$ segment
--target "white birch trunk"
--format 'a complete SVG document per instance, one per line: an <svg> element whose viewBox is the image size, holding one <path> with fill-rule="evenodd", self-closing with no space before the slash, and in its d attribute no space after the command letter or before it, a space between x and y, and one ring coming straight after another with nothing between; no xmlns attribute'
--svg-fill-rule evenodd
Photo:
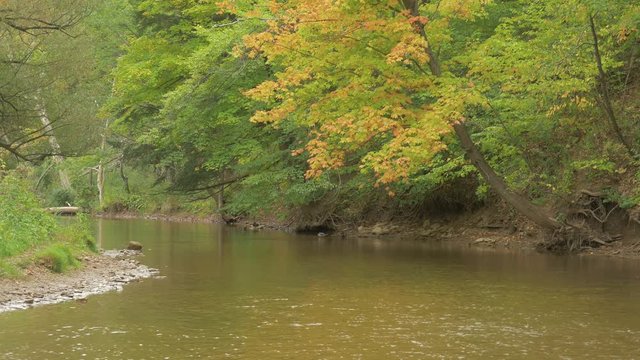
<svg viewBox="0 0 640 360"><path fill-rule="evenodd" d="M53 128L52 126L44 105L41 100L37 97L38 105L38 112L41 122L44 127L44 131L48 134L48 140L53 153L52 159L55 165L58 166L58 171L60 183L61 187L68 190L71 189L71 183L67 172L59 167L62 163L64 159L60 154L61 150L60 146L53 132Z"/></svg>
<svg viewBox="0 0 640 360"><path fill-rule="evenodd" d="M101 154L101 158L97 170L97 184L99 200L99 205L102 210L104 203L104 191L105 171L102 156L104 155ZM101 153L103 153L106 147L106 132L109 125L109 120L106 120L104 129L101 136L102 137L101 146Z"/></svg>

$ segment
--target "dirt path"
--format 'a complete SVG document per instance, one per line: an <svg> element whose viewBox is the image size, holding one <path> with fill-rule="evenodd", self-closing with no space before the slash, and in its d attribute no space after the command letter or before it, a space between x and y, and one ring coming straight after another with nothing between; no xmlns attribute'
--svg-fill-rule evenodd
<svg viewBox="0 0 640 360"><path fill-rule="evenodd" d="M139 263L136 257L136 252L123 250L119 251L106 251L101 254L85 256L82 260L82 268L63 274L56 274L41 266L34 266L26 270L26 277L22 279L0 279L0 312L31 308L35 306L58 303L74 300L79 301L86 301L87 296L113 291L120 291L125 284L141 279L151 277L157 274L157 270L149 268Z"/></svg>

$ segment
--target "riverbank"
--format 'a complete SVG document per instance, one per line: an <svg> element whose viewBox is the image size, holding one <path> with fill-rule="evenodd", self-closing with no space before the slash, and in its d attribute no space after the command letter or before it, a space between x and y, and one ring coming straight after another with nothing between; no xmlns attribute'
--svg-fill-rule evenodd
<svg viewBox="0 0 640 360"><path fill-rule="evenodd" d="M422 241L432 241L447 242L464 246L500 250L508 250L520 252L536 252L554 254L580 256L605 256L640 260L640 239L634 242L616 241L597 247L585 247L571 253L552 251L546 248L548 244L544 239L544 235L533 229L529 229L521 231L513 227L494 227L471 225L459 222L437 223L421 226L413 224L395 223L378 223L368 226L360 226L345 230L345 237L354 237L377 238L381 237L411 239Z"/></svg>
<svg viewBox="0 0 640 360"><path fill-rule="evenodd" d="M212 215L207 216L183 213L173 214L154 213L152 214L144 214L129 212L122 212L120 213L97 213L93 215L97 218L118 220L137 219L141 219L155 221L178 222L185 223L208 223L223 224L248 230L272 230L288 232L296 232L296 228L291 221L285 222L274 219L258 218L235 218L229 221L223 220L220 216Z"/></svg>
<svg viewBox="0 0 640 360"><path fill-rule="evenodd" d="M97 217L111 219L143 219L159 221L202 223L221 223L248 231L261 231L266 230L305 233L315 235L345 238L392 238L411 239L419 241L444 241L465 246L502 250L552 252L546 249L545 234L528 220L515 214L503 205L495 205L470 212L436 217L420 221L386 219L363 221L359 223L341 224L331 227L319 225L297 225L292 221L279 221L274 218L240 218L229 224L216 216L200 216L189 214L150 214L120 213L98 214ZM580 256L607 256L634 259L640 259L640 239L625 238L597 247L585 247L574 253Z"/></svg>
<svg viewBox="0 0 640 360"><path fill-rule="evenodd" d="M90 254L84 255L80 258L81 264L80 268L61 274L53 273L42 264L34 264L25 270L25 276L17 279L0 279L0 313L14 310L25 309L36 306L72 301L87 302L88 296L113 291L120 291L125 284L151 277L157 274L157 270L142 265L137 259L139 253L125 250L115 251L111 250L96 254Z"/></svg>

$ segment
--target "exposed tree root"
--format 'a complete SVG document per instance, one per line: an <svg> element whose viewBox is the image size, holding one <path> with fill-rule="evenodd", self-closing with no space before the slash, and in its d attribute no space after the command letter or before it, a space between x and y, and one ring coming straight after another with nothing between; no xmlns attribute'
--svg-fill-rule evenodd
<svg viewBox="0 0 640 360"><path fill-rule="evenodd" d="M548 251L561 253L570 252L577 252L589 248L604 246L608 246L615 239L608 234L595 231L585 224L566 224L566 225L550 234L548 240L542 244L542 248Z"/></svg>
<svg viewBox="0 0 640 360"><path fill-rule="evenodd" d="M546 241L539 245L542 249L553 252L576 252L590 248L596 248L602 246L608 246L615 241L621 240L623 234L612 234L608 232L606 226L612 215L621 209L618 204L605 201L602 193L585 190L582 190L577 200L573 202L572 207L568 212L567 218L564 222L562 226L549 233Z"/></svg>

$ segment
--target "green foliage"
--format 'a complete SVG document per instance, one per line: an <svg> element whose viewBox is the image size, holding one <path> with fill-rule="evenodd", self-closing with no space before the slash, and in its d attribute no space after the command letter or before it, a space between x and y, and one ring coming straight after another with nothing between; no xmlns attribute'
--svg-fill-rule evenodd
<svg viewBox="0 0 640 360"><path fill-rule="evenodd" d="M128 210L137 212L142 210L145 206L145 203L143 197L139 195L134 194L129 196L125 199L124 204L125 206Z"/></svg>
<svg viewBox="0 0 640 360"><path fill-rule="evenodd" d="M600 158L600 159L585 160L577 161L573 162L573 167L578 170L582 170L587 169L594 171L598 171L608 173L614 173L616 169L616 164L609 160Z"/></svg>
<svg viewBox="0 0 640 360"><path fill-rule="evenodd" d="M70 189L57 188L52 191L50 195L50 201L49 201L52 206L66 206L73 205L75 202L76 195L74 191Z"/></svg>
<svg viewBox="0 0 640 360"><path fill-rule="evenodd" d="M21 274L20 270L14 265L12 263L8 262L5 260L0 258L0 279L3 278L12 278L19 277Z"/></svg>
<svg viewBox="0 0 640 360"><path fill-rule="evenodd" d="M57 273L62 273L79 266L80 262L76 259L71 248L67 244L61 243L56 243L47 247L36 254L36 259L42 263L51 270Z"/></svg>
<svg viewBox="0 0 640 360"><path fill-rule="evenodd" d="M0 258L18 254L32 247L50 240L57 229L55 221L52 216L44 212L34 194L28 190L26 182L14 174L9 174L0 179L0 225Z"/></svg>
<svg viewBox="0 0 640 360"><path fill-rule="evenodd" d="M74 218L62 225L56 235L55 239L59 242L64 244L77 252L81 252L87 250L94 252L98 251L90 224L88 215L81 213Z"/></svg>
<svg viewBox="0 0 640 360"><path fill-rule="evenodd" d="M616 204L622 209L630 209L640 205L640 193L636 191L628 197L624 195L619 192L612 189L608 189L606 193L606 200L607 200Z"/></svg>
<svg viewBox="0 0 640 360"><path fill-rule="evenodd" d="M554 193L571 193L579 170L616 176L623 165L603 124L595 93L598 75L593 56L588 19L594 13L605 68L616 86L637 34L637 7L620 1L611 3L604 17L601 2L571 0L469 2L439 6L427 2L418 10L427 20L425 30L442 63L443 75L436 81L427 75L428 60L414 42L418 42L401 12L379 11L377 2L326 6L296 1L236 1L221 8L209 2L132 1L138 34L129 41L115 71L114 93L104 112L116 119L113 131L133 138L122 150L129 160L153 165L157 194L167 190L199 198L215 196L224 187L225 211L234 214L257 214L272 211L281 212L313 207L354 214L382 202L395 209L417 208L442 193L454 203L486 198L490 189L464 157L455 139L447 135L452 115L467 117L476 143L489 162L510 187L542 203ZM139 211L190 209L160 195L156 197L138 188L131 195L123 194L111 179L108 203ZM312 17L330 11L332 22L303 21L294 29L254 19L261 17L292 21L297 17ZM305 179L306 160L314 174L327 171L322 177ZM278 123L272 127L249 122L250 118ZM366 27L350 27L363 19L372 20ZM373 173L384 187L375 189ZM206 211L209 202L193 208ZM606 156L588 156L605 150ZM455 191L456 185L471 188ZM236 14L225 13L233 7Z"/></svg>
<svg viewBox="0 0 640 360"><path fill-rule="evenodd" d="M48 7L54 1L7 1L11 12L63 20L69 15L87 15L70 28L74 38L54 31L29 35L10 28L0 19L0 39L8 44L0 52L0 132L19 138L40 126L34 111L43 106L60 127L53 130L65 153L75 153L61 164L44 160L29 179L50 205L78 205L88 209L137 212L181 212L210 213L220 191L225 199L222 211L239 215L277 214L282 217L310 213L322 220L328 213L346 221L379 211L419 215L427 207L468 205L489 197L490 187L477 173L451 132L451 123L464 118L473 140L492 167L512 189L543 205L588 185L598 188L625 183L610 196L626 208L638 205L636 167L615 135L602 107L602 77L595 62L590 20L594 19L605 75L622 133L639 150L638 105L640 8L634 2L585 0L423 2L412 18L395 6L409 2L319 2L261 0L255 1L137 0L64 0L61 4L88 5L92 14L81 13L86 7ZM3 181L2 187L22 187L10 197L0 196L0 255L19 253L47 239L63 236L66 242L88 237L80 230L60 229L26 188ZM105 177L103 209L99 209L96 168L103 166ZM56 172L63 168L72 179L72 190L60 190ZM50 144L42 139L25 146L30 151L47 153ZM0 151L0 163L13 168L19 160ZM437 57L443 74L435 76L429 69ZM17 73L10 59L27 59ZM415 29L423 23L428 43ZM433 47L434 57L425 56L425 46ZM32 94L11 99L10 94Z"/></svg>
<svg viewBox="0 0 640 360"><path fill-rule="evenodd" d="M25 258L31 251L37 251L35 258L43 260L53 271L60 272L79 265L74 256L85 251L97 251L87 216L83 214L67 221L58 221L50 214L44 211L36 197L28 188L26 180L22 178L15 172L9 172L0 179L0 241L0 277L12 277L20 274L19 268L28 266ZM34 250L45 246L45 250Z"/></svg>
<svg viewBox="0 0 640 360"><path fill-rule="evenodd" d="M319 201L325 197L326 197L329 192L336 189L337 185L330 179L328 175L325 175L320 177L314 178L307 181L302 181L293 184L286 190L285 194L287 203L294 206L299 206L313 203Z"/></svg>

